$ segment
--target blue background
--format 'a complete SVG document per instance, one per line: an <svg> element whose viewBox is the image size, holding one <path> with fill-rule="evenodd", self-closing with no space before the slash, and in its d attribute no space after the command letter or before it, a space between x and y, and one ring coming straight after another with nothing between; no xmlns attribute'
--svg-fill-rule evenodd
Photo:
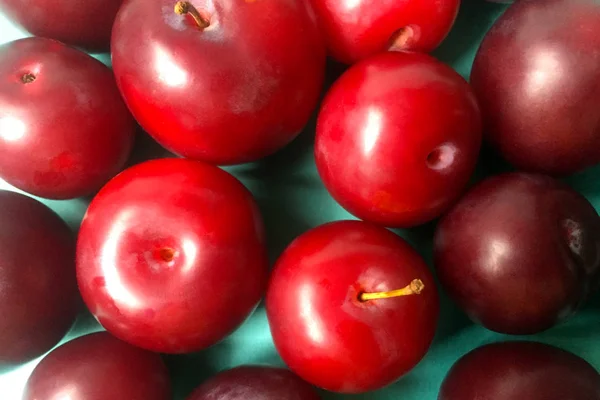
<svg viewBox="0 0 600 400"><path fill-rule="evenodd" d="M277 154L259 162L225 169L233 173L254 193L264 213L272 261L297 236L310 228L329 221L353 218L334 202L326 191L317 174L312 153L314 118L307 128L297 140ZM325 399L412 400L435 400L442 380L450 367L463 354L482 344L509 338L473 325L442 293L442 308L440 325L436 339L428 355L415 369L392 386L374 393L353 396L323 393ZM231 336L219 344L203 352L184 356L165 356L172 373L176 399L183 399L193 388L207 377L221 370L247 363L283 365L272 344L264 309L261 305L249 320ZM443 61L451 65L467 79L475 53L484 33L507 6L476 0L464 0L456 25L448 38L434 54ZM527 338L553 344L579 354L600 370L600 296L596 295L592 302L573 319L545 333ZM8 372L0 370L0 400L19 400L27 378L39 359ZM599 209L600 197L600 166L571 177L565 181L583 193ZM78 199L69 201L42 201L59 213L76 231L87 206L87 200ZM413 229L396 231L412 243L431 265L431 240L435 223ZM139 136L131 164L149 158L171 156L146 136ZM473 182L487 175L510 169L494 153L485 148ZM93 331L102 329L90 315L82 315L65 340ZM0 13L0 44L26 36ZM95 55L104 62L110 64L109 55ZM0 180L0 188L15 190Z"/></svg>

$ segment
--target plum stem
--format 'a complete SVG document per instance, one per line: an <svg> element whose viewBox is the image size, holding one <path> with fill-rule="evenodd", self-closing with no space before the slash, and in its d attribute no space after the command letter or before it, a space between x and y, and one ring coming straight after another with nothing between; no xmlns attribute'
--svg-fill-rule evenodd
<svg viewBox="0 0 600 400"><path fill-rule="evenodd" d="M25 84L32 83L36 79L35 75L34 75L30 73L27 73L21 76L21 82Z"/></svg>
<svg viewBox="0 0 600 400"><path fill-rule="evenodd" d="M386 292L362 293L359 296L359 300L364 302L369 300L382 299L405 296L419 294L422 292L425 287L424 283L419 279L414 279L411 283L404 288Z"/></svg>
<svg viewBox="0 0 600 400"><path fill-rule="evenodd" d="M200 14L200 13L190 2L186 1L179 1L175 4L174 11L176 14L183 15L189 14L194 20L198 27L198 28L203 29L207 28L210 24L210 22L207 18Z"/></svg>

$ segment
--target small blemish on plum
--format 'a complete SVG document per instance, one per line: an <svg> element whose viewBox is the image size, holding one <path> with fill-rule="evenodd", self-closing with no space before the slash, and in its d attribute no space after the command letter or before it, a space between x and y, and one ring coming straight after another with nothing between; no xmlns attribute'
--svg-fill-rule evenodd
<svg viewBox="0 0 600 400"><path fill-rule="evenodd" d="M395 31L390 37L388 46L388 50L393 51L398 51L407 50L411 48L413 44L417 39L418 31L415 27L411 26L405 26Z"/></svg>
<svg viewBox="0 0 600 400"><path fill-rule="evenodd" d="M435 148L427 155L426 162L428 167L435 170L443 170L447 168L453 164L455 157L456 152L456 148L451 145L445 144Z"/></svg>
<svg viewBox="0 0 600 400"><path fill-rule="evenodd" d="M562 223L563 232L570 250L573 253L579 256L581 256L582 249L583 245L583 232L581 227L578 223L571 219L564 219Z"/></svg>

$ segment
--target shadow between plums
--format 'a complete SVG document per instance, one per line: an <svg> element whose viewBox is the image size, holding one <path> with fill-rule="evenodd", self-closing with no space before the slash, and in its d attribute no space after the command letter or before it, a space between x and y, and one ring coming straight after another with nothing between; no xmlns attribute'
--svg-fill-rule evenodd
<svg viewBox="0 0 600 400"><path fill-rule="evenodd" d="M201 383L220 372L241 365L265 365L283 367L285 366L274 347L268 327L266 313L264 307L259 306L249 319L237 330L231 335L212 347L197 353L185 355L165 355L164 359L170 371L175 400L183 400Z"/></svg>
<svg viewBox="0 0 600 400"><path fill-rule="evenodd" d="M164 148L138 125L136 125L134 142L132 150L129 157L124 165L119 172L145 161L162 158L173 158L177 156ZM83 197L76 199L76 201L83 203L86 209L89 204L97 194L99 190L98 190L93 193Z"/></svg>
<svg viewBox="0 0 600 400"><path fill-rule="evenodd" d="M433 239L438 221L437 219L426 224L409 229L393 230L397 234L407 240L425 260L434 277L440 300L440 314L438 328L433 342L436 343L452 335L456 332L471 324L470 320L446 294L440 284L434 264L433 249Z"/></svg>
<svg viewBox="0 0 600 400"><path fill-rule="evenodd" d="M173 392L173 398L176 400L183 400L200 384L207 379L220 371L210 362L211 354L204 352L184 355L163 355L163 359L169 370ZM218 344L225 355L232 349L225 343Z"/></svg>
<svg viewBox="0 0 600 400"><path fill-rule="evenodd" d="M481 41L489 29L496 20L507 8L506 4L493 3L483 0L468 0L462 2L460 10L457 19L453 28L446 39L442 43L433 53L434 56L446 63L453 65L457 72L467 79L470 74L473 59Z"/></svg>
<svg viewBox="0 0 600 400"><path fill-rule="evenodd" d="M275 154L253 163L237 166L224 168L243 182L253 193L262 213L265 224L271 264L273 264L286 247L297 237L311 228L332 220L338 219L337 215L348 216L329 195L319 177L314 160L314 143L317 120L318 108L296 139ZM345 67L330 61L325 86L330 86Z"/></svg>
<svg viewBox="0 0 600 400"><path fill-rule="evenodd" d="M310 220L305 217L306 210L295 206L298 196L308 196L309 202L312 191L319 185L311 174L301 170L312 161L313 132L305 131L293 142L277 154L255 163L234 167L225 168L240 180L252 192L261 212L265 226L270 264L272 265L288 244L298 236L311 228Z"/></svg>
<svg viewBox="0 0 600 400"><path fill-rule="evenodd" d="M401 399L402 394L407 392L414 393L420 385L420 381L415 376L408 374L397 382L386 388L378 391L376 394L372 393L358 394L354 395L348 394L337 394L329 392L321 391L321 396L323 400L372 400L375 398L383 400L396 400Z"/></svg>
<svg viewBox="0 0 600 400"><path fill-rule="evenodd" d="M600 165L598 165L563 179L567 184L584 196L590 201L597 211L600 211L600 179L597 178L600 176Z"/></svg>

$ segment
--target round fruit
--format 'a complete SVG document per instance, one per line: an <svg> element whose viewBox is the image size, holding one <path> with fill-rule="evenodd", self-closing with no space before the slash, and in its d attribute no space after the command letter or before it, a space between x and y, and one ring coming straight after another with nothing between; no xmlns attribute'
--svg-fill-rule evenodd
<svg viewBox="0 0 600 400"><path fill-rule="evenodd" d="M472 71L471 80L481 106L489 141L510 163L523 170L557 175L570 174L600 162L600 110L597 106L600 100L600 3L596 0L550 0L544 1L526 0L515 2L489 31L478 52Z"/></svg>
<svg viewBox="0 0 600 400"><path fill-rule="evenodd" d="M362 219L392 227L407 227L424 223L439 216L460 196L475 167L481 140L481 121L475 98L466 82L455 71L426 54L390 52L372 57L350 68L334 85L326 97L318 119L315 153L318 170L329 192L347 211Z"/></svg>
<svg viewBox="0 0 600 400"><path fill-rule="evenodd" d="M317 24L305 0L239 0L197 0L176 2L172 0L132 0L125 3L117 17L113 33L112 59L117 81L127 103L138 121L157 141L171 151L180 155L217 164L234 164L256 160L273 153L288 143L303 129L317 104L324 78L325 64L325 50Z"/></svg>
<svg viewBox="0 0 600 400"><path fill-rule="evenodd" d="M171 400L168 370L158 355L136 348L117 339L105 332L99 332L75 339L55 349L38 364L26 384L23 400L38 400L42 399L63 400L102 400L113 399L142 400Z"/></svg>
<svg viewBox="0 0 600 400"><path fill-rule="evenodd" d="M435 261L440 281L450 295L467 313L473 320L494 331L512 334L533 334L549 328L572 314L589 296L596 287L600 274L600 219L591 204L583 197L565 185L551 178L539 175L512 173L489 178L470 191L440 222L435 233Z"/></svg>
<svg viewBox="0 0 600 400"><path fill-rule="evenodd" d="M89 51L109 51L112 26L118 10L123 0L87 0L83 1L41 0L32 1L28 0L0 0L0 9L14 22L18 23L33 35L55 39L70 45L81 47Z"/></svg>
<svg viewBox="0 0 600 400"><path fill-rule="evenodd" d="M443 382L438 400L512 400L516 399L539 400L600 400L600 376L590 364L573 354L555 347L535 342L505 342L487 345L474 350L463 357L454 365Z"/></svg>
<svg viewBox="0 0 600 400"><path fill-rule="evenodd" d="M289 367L302 378L319 387L335 392L356 393L378 389L391 383L413 368L427 352L435 333L439 312L438 293L432 277L422 258L402 239L383 228L359 221L341 221L323 225L309 231L298 238L288 247L277 262L268 289L266 303L268 319L276 348Z"/></svg>
<svg viewBox="0 0 600 400"><path fill-rule="evenodd" d="M90 310L107 330L123 340L146 349L167 353L182 353L200 350L219 341L239 326L253 310L260 299L266 285L268 265L260 215L252 196L234 177L216 167L193 161L180 159L163 159L142 163L123 172L107 184L93 200L82 223L77 248L77 274L80 290Z"/></svg>
<svg viewBox="0 0 600 400"><path fill-rule="evenodd" d="M37 196L58 199L73 198L91 194L122 169L127 159L133 143L135 123L120 96L110 69L90 56L53 40L41 38L27 38L0 45L0 155L0 177L16 187Z"/></svg>
<svg viewBox="0 0 600 400"><path fill-rule="evenodd" d="M40 356L52 348L67 332L75 320L80 303L78 298L74 264L75 246L75 239L67 225L47 207L32 198L13 192L0 191L0 365L16 365Z"/></svg>
<svg viewBox="0 0 600 400"><path fill-rule="evenodd" d="M221 373L203 383L189 396L187 400L252 400L256 399L265 400L319 400L320 398L312 387L287 370L278 368L251 366L242 366Z"/></svg>
<svg viewBox="0 0 600 400"><path fill-rule="evenodd" d="M374 4L371 0L352 0L351 2L335 0L311 0L325 35L329 51L333 57L342 62L350 64L375 54L389 49L428 52L436 48L448 34L457 16L461 0L422 0L400 1L380 1Z"/></svg>

